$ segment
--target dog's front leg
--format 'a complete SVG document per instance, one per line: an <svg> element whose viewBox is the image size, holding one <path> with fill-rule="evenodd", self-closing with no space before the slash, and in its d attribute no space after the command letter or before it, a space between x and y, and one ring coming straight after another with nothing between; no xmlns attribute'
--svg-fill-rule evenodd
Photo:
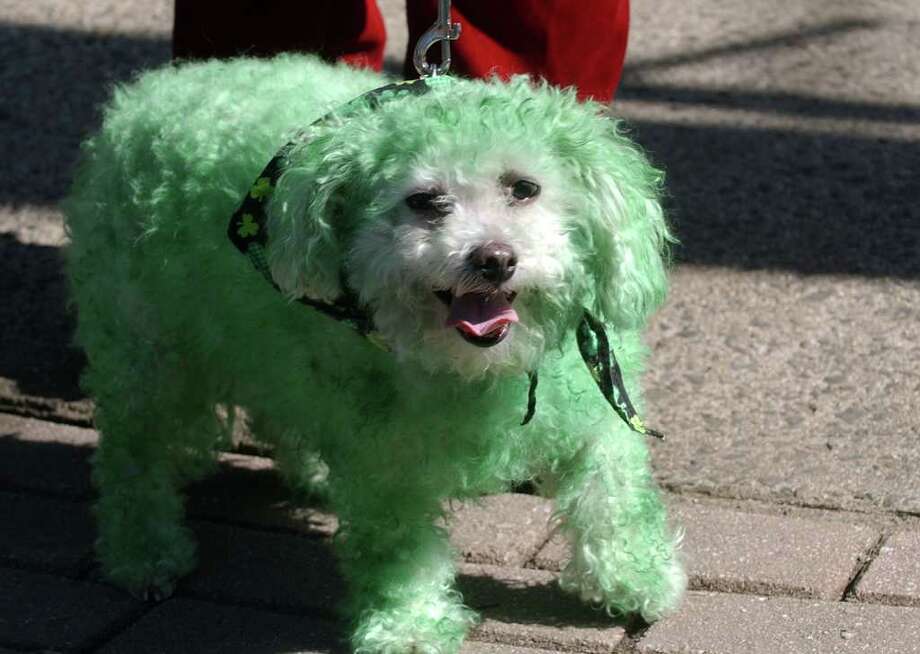
<svg viewBox="0 0 920 654"><path fill-rule="evenodd" d="M195 564L195 545L191 531L183 524L184 512L181 486L188 481L199 477L213 467L213 447L219 436L217 422L208 407L168 401L170 394L181 395L185 387L177 377L173 377L173 385L157 388L148 368L149 378L139 374L130 385L113 374L116 393L97 392L97 422L102 434L99 448L93 460L93 478L100 492L95 508L99 532L96 548L104 572L109 579L143 599L160 600L170 595L178 578L190 572Z"/></svg>
<svg viewBox="0 0 920 654"><path fill-rule="evenodd" d="M642 436L616 424L612 431L591 437L561 472L556 500L563 528L571 547L571 558L560 579L563 588L578 595L586 602L601 605L610 613L619 616L640 614L646 621L652 621L675 608L686 585L686 577L676 555L676 540L669 530L664 507L650 473L647 447Z"/></svg>
<svg viewBox="0 0 920 654"><path fill-rule="evenodd" d="M348 582L350 594L348 606L353 625L352 644L356 652L430 652L447 653L457 651L468 629L475 621L475 616L462 602L453 585L455 571L452 551L445 531L434 524L439 512L439 505L423 494L407 489L399 493L364 489L348 493L346 502L332 500L343 523L337 542L342 568Z"/></svg>

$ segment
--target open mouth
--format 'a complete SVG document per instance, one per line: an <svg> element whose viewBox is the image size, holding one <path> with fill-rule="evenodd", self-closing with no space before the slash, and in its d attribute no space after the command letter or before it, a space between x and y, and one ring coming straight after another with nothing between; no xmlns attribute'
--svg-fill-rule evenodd
<svg viewBox="0 0 920 654"><path fill-rule="evenodd" d="M445 323L445 327L454 327L464 340L479 347L491 347L501 342L510 332L511 324L519 320L517 313L511 306L516 296L515 292L469 293L457 297L449 290L434 291L436 296L448 307L449 314Z"/></svg>

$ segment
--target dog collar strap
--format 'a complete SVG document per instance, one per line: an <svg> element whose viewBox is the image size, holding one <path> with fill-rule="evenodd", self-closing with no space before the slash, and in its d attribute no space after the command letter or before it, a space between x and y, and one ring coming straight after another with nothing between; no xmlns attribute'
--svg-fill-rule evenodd
<svg viewBox="0 0 920 654"><path fill-rule="evenodd" d="M232 216L228 228L228 237L238 250L247 256L253 266L277 291L281 290L273 280L265 254L268 237L266 206L284 170L284 166L291 150L306 138L302 132L278 151L261 172ZM319 125L334 117L342 117L364 104L375 109L388 100L409 94L420 95L428 93L432 88L450 83L451 78L440 76L390 84L370 91L316 120L312 125ZM372 319L360 305L356 296L343 281L344 294L332 303L324 302L305 297L298 298L298 302L311 307L330 317L347 323L378 346L387 349L374 330Z"/></svg>
<svg viewBox="0 0 920 654"><path fill-rule="evenodd" d="M529 381L528 398L527 407L524 419L521 423L521 427L527 425L531 420L535 414L536 408L536 391L538 383L538 374L536 370L528 373Z"/></svg>
<svg viewBox="0 0 920 654"><path fill-rule="evenodd" d="M245 254L255 269L280 293L280 289L273 279L265 254L265 247L267 243L267 223L265 204L271 196L283 170L283 163L288 153L294 146L294 141L283 146L263 170L232 217L228 229L228 237L240 251ZM305 297L296 298L299 303L309 306L334 319L348 323L360 333L367 336L373 331L372 322L365 312L361 310L353 293L343 284L346 290L342 297L331 303L320 301Z"/></svg>
<svg viewBox="0 0 920 654"><path fill-rule="evenodd" d="M646 427L634 407L627 393L620 368L603 326L589 311L585 310L576 332L577 342L581 355L604 397L619 416L632 430L638 433L663 439L664 435L656 430Z"/></svg>
<svg viewBox="0 0 920 654"><path fill-rule="evenodd" d="M277 291L282 292L273 279L265 254L268 237L266 206L284 170L284 166L290 151L306 138L302 132L291 141L282 146L261 172L232 216L228 226L228 237L241 253L245 254L252 265ZM342 279L344 294L334 302L330 303L303 297L298 298L298 302L314 309L334 319L347 323L371 342L382 349L387 350L387 346L374 329L372 318L360 305L356 296ZM374 110L388 100L408 94L423 95L438 87L452 83L452 78L442 75L410 81L393 83L370 91L318 119L313 125L321 124L334 116L343 117L363 103ZM537 371L529 372L529 387L526 413L521 425L529 424L535 413L536 405Z"/></svg>

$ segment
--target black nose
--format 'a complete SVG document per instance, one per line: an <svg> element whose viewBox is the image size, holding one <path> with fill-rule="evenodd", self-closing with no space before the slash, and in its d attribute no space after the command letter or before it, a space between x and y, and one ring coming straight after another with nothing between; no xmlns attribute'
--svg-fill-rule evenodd
<svg viewBox="0 0 920 654"><path fill-rule="evenodd" d="M482 278L491 283L498 284L506 281L512 277L515 271L517 260L511 245L499 242L490 242L473 250L468 257L469 262L472 267Z"/></svg>

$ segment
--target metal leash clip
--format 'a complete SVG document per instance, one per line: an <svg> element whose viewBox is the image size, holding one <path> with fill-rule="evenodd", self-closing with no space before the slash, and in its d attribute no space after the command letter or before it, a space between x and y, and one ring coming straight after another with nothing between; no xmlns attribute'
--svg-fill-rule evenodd
<svg viewBox="0 0 920 654"><path fill-rule="evenodd" d="M421 77L431 77L446 74L449 70L451 61L450 48L450 42L459 38L462 26L458 23L452 23L450 19L450 0L439 0L437 21L419 39L414 49L413 62L416 69ZM426 61L427 52L437 41L441 41L441 62L437 64L432 64Z"/></svg>

